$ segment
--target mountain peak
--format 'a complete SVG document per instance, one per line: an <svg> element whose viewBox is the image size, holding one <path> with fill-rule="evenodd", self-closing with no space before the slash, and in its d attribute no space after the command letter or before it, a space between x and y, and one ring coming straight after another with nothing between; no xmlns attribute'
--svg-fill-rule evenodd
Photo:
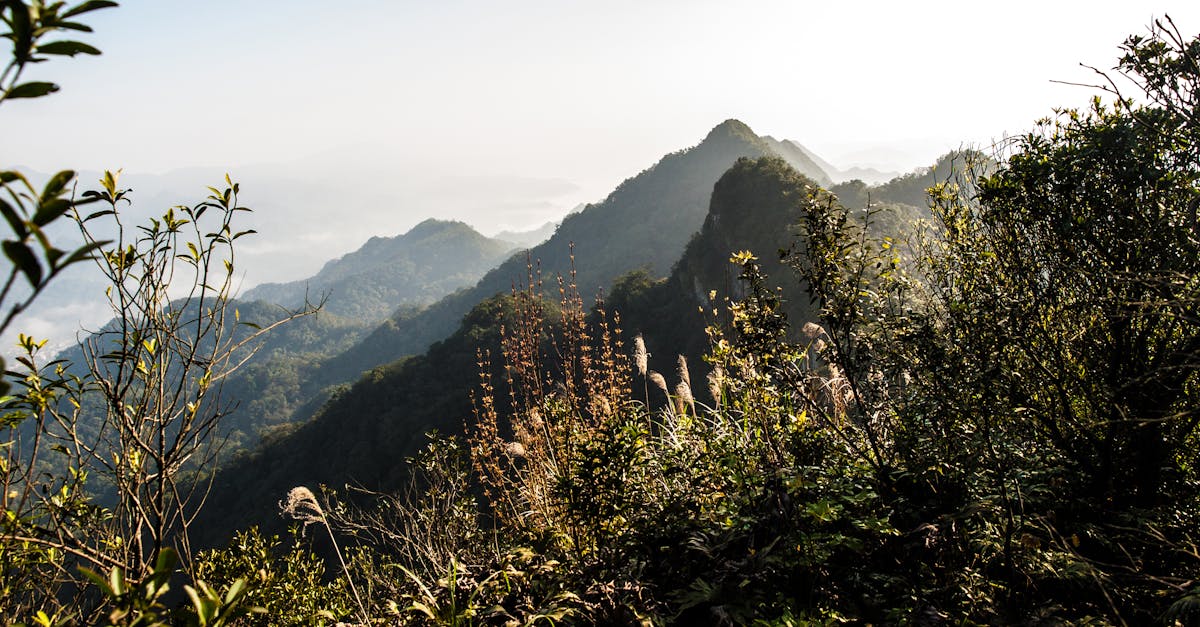
<svg viewBox="0 0 1200 627"><path fill-rule="evenodd" d="M455 221L440 220L435 218L427 218L410 229L405 235L412 236L420 236L448 229L461 224L467 226L461 222Z"/></svg>
<svg viewBox="0 0 1200 627"><path fill-rule="evenodd" d="M749 126L739 120L730 118L715 127L709 132L704 141L707 142L711 140L731 137L754 141L759 139L758 137Z"/></svg>

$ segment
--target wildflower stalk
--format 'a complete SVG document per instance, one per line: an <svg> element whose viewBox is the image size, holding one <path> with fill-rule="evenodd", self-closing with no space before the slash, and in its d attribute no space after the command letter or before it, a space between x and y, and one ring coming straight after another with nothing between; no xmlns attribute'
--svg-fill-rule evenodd
<svg viewBox="0 0 1200 627"><path fill-rule="evenodd" d="M299 486L293 488L289 491L285 500L280 505L282 513L302 523L304 527L311 523L319 523L326 529L344 574L349 584L361 614L360 617L365 625L370 624L369 615L367 611L344 559L326 515L323 509L312 492L307 487Z"/></svg>

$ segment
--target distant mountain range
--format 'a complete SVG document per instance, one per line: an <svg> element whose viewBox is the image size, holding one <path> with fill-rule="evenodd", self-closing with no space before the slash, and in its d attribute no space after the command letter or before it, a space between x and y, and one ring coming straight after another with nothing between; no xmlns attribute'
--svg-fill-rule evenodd
<svg viewBox="0 0 1200 627"><path fill-rule="evenodd" d="M287 309L301 309L306 301L325 302L319 314L296 320L267 336L244 366L225 380L224 392L238 403L223 422L229 436L228 451L257 444L262 433L273 431L292 421L303 404L322 397L312 386L315 368L326 358L346 350L398 307L419 308L473 283L517 248L516 244L483 236L462 222L428 219L400 236L372 238L357 250L327 264L311 279L282 284L266 284L248 291L231 305L241 320L264 326L281 318ZM80 347L69 347L62 355L71 362L82 363Z"/></svg>
<svg viewBox="0 0 1200 627"><path fill-rule="evenodd" d="M900 175L900 172L881 171L877 169L854 166L846 169L840 169L820 157L805 147L792 140L785 140L779 141L769 136L763 136L764 140L777 147L776 151L780 154L795 153L804 159L812 162L817 169L824 174L824 178L814 177L810 172L796 166L795 162L788 160L799 171L811 177L823 186L855 180L860 180L869 185L875 185L887 182Z"/></svg>
<svg viewBox="0 0 1200 627"><path fill-rule="evenodd" d="M540 244L550 238L561 222L559 221L549 221L538 227L524 231L516 231L508 230L502 231L494 235L494 239L510 242L522 248L531 248Z"/></svg>
<svg viewBox="0 0 1200 627"><path fill-rule="evenodd" d="M238 168L232 175L242 183L244 201L256 211L243 217L243 228L255 228L260 234L240 242L240 273L251 286L261 281L296 276L298 270L315 272L333 251L349 250L351 246L388 230L412 211L397 211L398 207L429 206L436 216L456 215L476 227L489 227L502 215L504 220L518 222L563 212L555 199L569 197L575 188L568 181L526 177L433 176L418 168L398 183L391 174L373 170L371 164L353 160L334 166L316 159L287 164L264 164ZM104 323L103 281L91 267L74 267L62 281L73 283L70 289L51 290L23 314L21 327L0 339L0 353L13 344L17 330L50 339L51 348L69 347L80 327L93 328ZM127 223L138 224L170 206L202 200L204 183L221 180L225 170L198 166L159 174L125 173L122 183L133 188L133 205L123 210ZM881 173L838 169L796 142L765 137L756 139L822 186L858 177L871 185ZM550 221L527 233L505 231L492 237L513 243L516 248L531 248L546 241L554 231ZM352 209L354 218L327 229L331 208ZM400 301L384 307L386 287L377 297L375 320L400 308ZM78 237L69 224L49 234L64 244ZM93 188L99 173L81 172L80 189ZM28 172L36 181L48 178L46 173ZM256 295L274 293L265 286ZM339 160L354 157L351 153L338 155ZM579 213L587 206L577 206L571 213ZM367 293L353 296L371 300Z"/></svg>
<svg viewBox="0 0 1200 627"><path fill-rule="evenodd" d="M530 250L528 260L536 260L542 279L553 285L556 276L573 274L582 294L594 294L610 285L616 277L639 267L656 276L666 276L704 220L713 184L740 157L780 156L809 178L829 180L828 175L799 151L790 147L781 154L739 120L728 120L712 129L699 145L664 156L658 163L620 184L606 199L566 217L550 239ZM321 369L324 385L354 378L366 370L427 349L431 344L450 335L470 308L489 296L510 291L514 285L527 279L526 257L517 256L488 273L475 286L450 296L422 311L401 310L367 336L358 346L328 361Z"/></svg>

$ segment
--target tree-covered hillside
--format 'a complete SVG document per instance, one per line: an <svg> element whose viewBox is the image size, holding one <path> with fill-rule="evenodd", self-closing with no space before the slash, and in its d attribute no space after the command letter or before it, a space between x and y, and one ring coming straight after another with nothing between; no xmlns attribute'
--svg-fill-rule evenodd
<svg viewBox="0 0 1200 627"><path fill-rule="evenodd" d="M718 180L713 189L709 212L700 231L689 243L668 279L653 282L647 275L634 274L621 278L610 292L609 305L621 313L625 329L632 334L641 333L652 352L651 365L662 371L673 371L676 355L686 355L697 371L710 347L705 327L728 322L727 304L745 297L745 286L738 278L738 268L728 262L732 254L746 250L760 258L771 271L773 287L792 286L779 253L792 245L809 193L819 187L777 156L754 159L741 158ZM786 315L801 324L813 318L815 312L807 296L800 292L787 299Z"/></svg>
<svg viewBox="0 0 1200 627"><path fill-rule="evenodd" d="M703 370L703 356L712 349L706 327L730 325L729 303L745 299L749 286L740 277L740 269L729 261L735 253L747 252L755 256L766 277L765 288L784 291L778 312L791 324L791 340L798 340L804 323L815 321L820 311L802 285L797 285L785 254L795 250L811 194L821 187L776 156L755 159L741 158L715 183L705 224L690 242L668 278L657 280L640 269L618 279L607 293L606 306L621 313L623 326L628 334L642 334L651 352L649 366L662 372L673 371L678 354L686 357L694 370ZM889 237L899 242L913 235L921 221L933 217L929 211L901 205L888 205L869 212L857 211L848 219L864 226L873 237Z"/></svg>

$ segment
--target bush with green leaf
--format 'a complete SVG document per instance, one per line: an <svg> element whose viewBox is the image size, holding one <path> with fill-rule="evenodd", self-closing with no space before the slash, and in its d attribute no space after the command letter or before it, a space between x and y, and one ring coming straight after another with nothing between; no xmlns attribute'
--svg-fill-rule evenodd
<svg viewBox="0 0 1200 627"><path fill-rule="evenodd" d="M244 602L262 611L245 618L238 624L257 625L331 625L354 613L356 605L346 579L328 571L325 561L317 556L310 542L293 529L291 540L285 541L278 536L264 537L255 528L237 533L227 547L201 552L196 561L194 577L218 588L231 587L239 581L248 582Z"/></svg>

